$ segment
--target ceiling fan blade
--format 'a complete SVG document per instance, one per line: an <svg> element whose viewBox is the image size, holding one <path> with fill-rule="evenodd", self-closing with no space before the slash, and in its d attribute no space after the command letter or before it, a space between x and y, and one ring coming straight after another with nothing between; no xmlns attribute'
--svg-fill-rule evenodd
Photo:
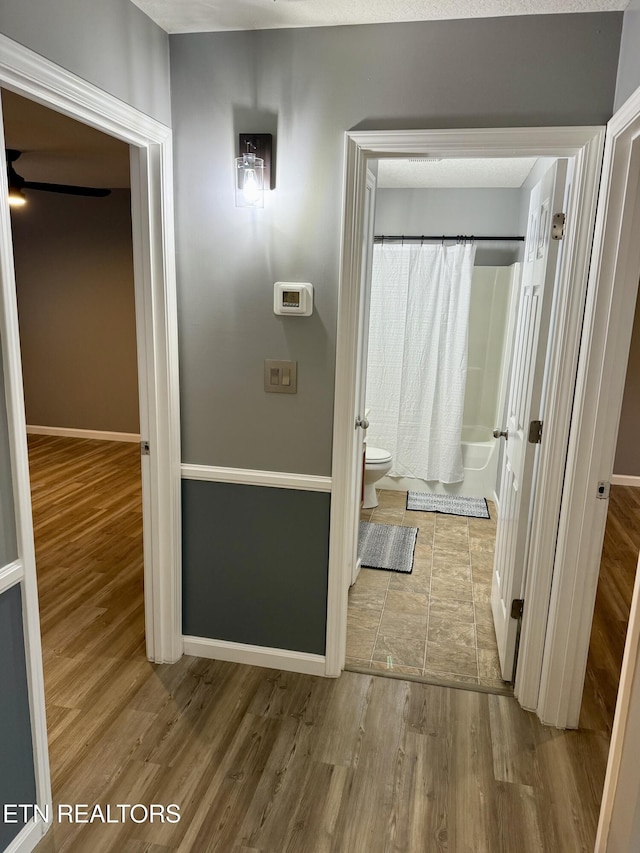
<svg viewBox="0 0 640 853"><path fill-rule="evenodd" d="M111 189L78 186L62 184L27 181L22 184L23 189L30 189L58 193L92 197L103 197L107 196L111 193Z"/></svg>

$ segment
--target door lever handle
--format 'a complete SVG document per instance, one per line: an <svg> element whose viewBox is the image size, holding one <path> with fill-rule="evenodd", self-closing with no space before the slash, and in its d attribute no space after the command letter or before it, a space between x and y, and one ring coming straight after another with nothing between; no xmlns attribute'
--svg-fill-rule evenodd
<svg viewBox="0 0 640 853"><path fill-rule="evenodd" d="M505 440L508 440L508 430L501 430L497 428L493 430L493 434L494 438L498 439L504 436Z"/></svg>

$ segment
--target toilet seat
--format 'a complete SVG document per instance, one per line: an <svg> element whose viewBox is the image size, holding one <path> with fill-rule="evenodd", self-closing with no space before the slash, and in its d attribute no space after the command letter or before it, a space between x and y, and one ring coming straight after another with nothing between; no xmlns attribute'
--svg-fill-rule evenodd
<svg viewBox="0 0 640 853"><path fill-rule="evenodd" d="M391 454L386 450L367 445L366 447L365 464L382 464L391 461Z"/></svg>

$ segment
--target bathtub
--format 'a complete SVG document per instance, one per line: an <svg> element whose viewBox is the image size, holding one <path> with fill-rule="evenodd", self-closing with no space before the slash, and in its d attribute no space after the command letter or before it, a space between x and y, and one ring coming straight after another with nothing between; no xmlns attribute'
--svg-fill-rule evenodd
<svg viewBox="0 0 640 853"><path fill-rule="evenodd" d="M443 494L458 495L495 500L497 474L500 444L498 440L494 439L490 427L469 425L462 428L462 455L464 471L464 481L454 484L445 484L435 481L427 481L415 478L385 476L376 484L377 488L403 491L414 490Z"/></svg>

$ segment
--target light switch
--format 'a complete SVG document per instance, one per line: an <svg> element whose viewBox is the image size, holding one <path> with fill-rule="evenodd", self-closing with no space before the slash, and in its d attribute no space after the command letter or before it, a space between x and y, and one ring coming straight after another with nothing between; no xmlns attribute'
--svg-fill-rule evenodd
<svg viewBox="0 0 640 853"><path fill-rule="evenodd" d="M272 393L282 393L295 394L297 391L297 362L281 360L265 360L264 365L264 391Z"/></svg>

